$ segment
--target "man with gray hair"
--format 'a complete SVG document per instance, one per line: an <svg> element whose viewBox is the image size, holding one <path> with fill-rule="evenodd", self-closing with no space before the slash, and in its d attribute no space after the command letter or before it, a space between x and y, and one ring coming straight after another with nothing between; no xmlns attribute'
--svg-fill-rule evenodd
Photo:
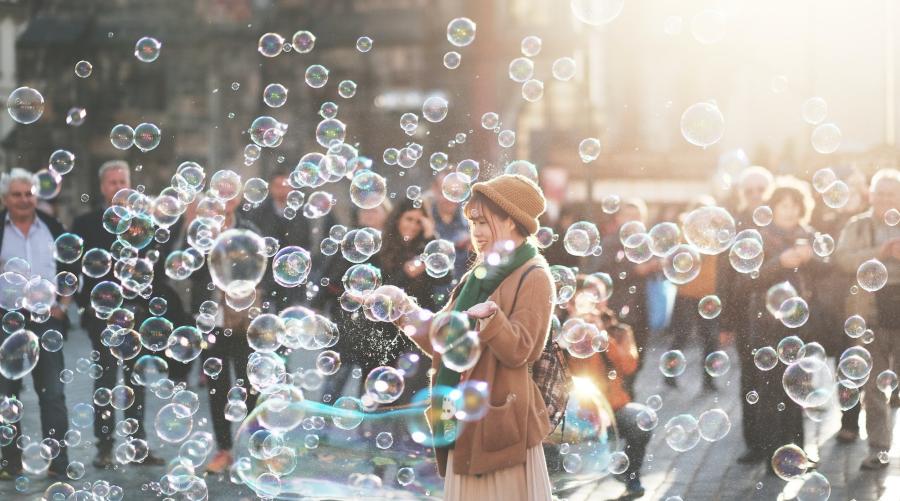
<svg viewBox="0 0 900 501"><path fill-rule="evenodd" d="M12 259L16 264L16 270L24 275L29 284L36 280L47 281L55 285L57 271L69 271L64 264L58 267L54 257L55 239L65 233L63 226L50 215L37 210L33 174L21 168L14 168L0 177L0 193L5 207L0 213L3 229L0 233L0 259L5 269ZM30 371L38 398L43 436L61 441L68 430L67 408L65 401L64 385L58 376L64 368L64 359L62 351L41 350L36 364ZM47 305L26 305L28 318L24 328L41 338L47 331L54 330L66 336L68 324L65 312L69 297L60 297L52 302L48 312ZM0 480L12 480L22 473L22 451L17 445L21 430L22 421L11 425L16 432L2 449L5 465L0 473ZM54 479L65 479L68 460L66 448L61 448L59 454L49 462L48 475ZM7 398L17 398L22 388L22 378L27 372L13 379L0 375L0 395ZM0 309L0 316L8 312Z"/></svg>
<svg viewBox="0 0 900 501"><path fill-rule="evenodd" d="M121 160L111 160L102 164L98 172L104 205L76 218L73 224L82 238L85 250L96 248L110 250L118 236L105 230L102 222L105 211L112 205L115 195L124 189L131 189L129 164ZM75 299L82 310L81 324L87 333L93 348L99 355L98 363L103 371L94 383L95 391L101 388L112 388L117 385L118 360L101 340L102 334L107 326L107 321L98 317L91 303L90 296L93 289L99 282L117 280L111 271L105 276L96 278L81 274L80 279L82 286ZM96 468L105 468L114 466L113 453L115 422L115 409L94 405L94 432L96 439L97 453L92 463ZM139 425L133 436L140 439L146 439L144 416L144 406L145 391L144 386L131 384L134 364L138 357L133 357L122 364L124 384L132 388L135 398L133 404L124 411L125 418L133 418ZM125 301L122 307L132 311L136 323L146 309L145 301ZM165 463L159 458L149 453L139 464L148 465L160 465Z"/></svg>
<svg viewBox="0 0 900 501"><path fill-rule="evenodd" d="M841 234L834 252L835 261L842 271L857 279L854 285L861 280L858 274L862 265L873 259L881 262L887 271L886 276L873 277L887 282L880 288L871 292L870 288L860 288L856 294L847 295L846 315L862 315L866 326L874 332L874 340L865 347L871 355L872 365L868 380L864 386L865 395L863 401L866 412L866 427L868 435L869 455L862 461L861 470L876 470L886 468L888 464L888 452L891 448L895 419L896 396L893 390L886 396L878 387L879 374L887 370L900 371L900 228L897 224L896 212L900 207L900 171L893 169L880 169L871 179L869 194L871 209L850 219ZM879 270L880 266L868 264L870 269Z"/></svg>

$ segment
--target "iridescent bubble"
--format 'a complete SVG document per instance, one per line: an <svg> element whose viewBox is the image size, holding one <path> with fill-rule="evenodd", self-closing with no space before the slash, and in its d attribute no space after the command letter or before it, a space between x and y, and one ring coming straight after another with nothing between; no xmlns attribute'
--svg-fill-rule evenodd
<svg viewBox="0 0 900 501"><path fill-rule="evenodd" d="M327 82L329 73L328 69L321 65L310 65L305 72L305 80L306 84L313 88L322 88Z"/></svg>
<svg viewBox="0 0 900 501"><path fill-rule="evenodd" d="M272 265L272 274L275 282L284 287L296 287L306 282L312 263L310 255L308 251L300 247L294 246L288 246L280 249L273 258Z"/></svg>
<svg viewBox="0 0 900 501"><path fill-rule="evenodd" d="M823 202L830 208L837 209L844 207L849 200L851 195L849 186L845 182L838 180L829 185L822 193Z"/></svg>
<svg viewBox="0 0 900 501"><path fill-rule="evenodd" d="M800 352L805 344L803 340L796 336L786 336L780 340L776 347L776 351L778 355L778 359L785 364L789 364L797 361L800 357Z"/></svg>
<svg viewBox="0 0 900 501"><path fill-rule="evenodd" d="M786 327L793 328L797 328L805 324L809 317L809 307L805 300L800 297L792 297L783 302L779 309L779 318Z"/></svg>
<svg viewBox="0 0 900 501"><path fill-rule="evenodd" d="M9 114L15 122L23 124L30 124L35 122L42 116L44 109L44 100L42 95L36 90L30 87L19 87L11 92L6 101L7 110Z"/></svg>
<svg viewBox="0 0 900 501"><path fill-rule="evenodd" d="M448 103L446 99L438 96L432 96L425 100L422 107L422 116L430 122L435 123L441 122L447 115L448 111Z"/></svg>
<svg viewBox="0 0 900 501"><path fill-rule="evenodd" d="M467 46L474 41L476 33L476 24L470 19L463 17L452 19L448 24L447 29L447 38L450 43L457 47L462 47Z"/></svg>
<svg viewBox="0 0 900 501"><path fill-rule="evenodd" d="M782 378L783 387L788 396L801 407L819 407L829 402L833 395L835 379L828 363L817 358L807 357L793 362L786 368Z"/></svg>
<svg viewBox="0 0 900 501"><path fill-rule="evenodd" d="M842 134L838 126L832 123L825 123L816 127L813 131L811 137L811 142L814 150L822 154L829 154L835 152L840 146L842 138Z"/></svg>
<svg viewBox="0 0 900 501"><path fill-rule="evenodd" d="M329 148L333 147L344 142L346 131L346 127L344 123L336 119L324 119L316 126L316 141L324 147Z"/></svg>
<svg viewBox="0 0 900 501"><path fill-rule="evenodd" d="M448 69L455 69L460 66L461 60L461 54L455 51L449 51L443 55L443 62L444 66Z"/></svg>
<svg viewBox="0 0 900 501"><path fill-rule="evenodd" d="M731 362L728 355L725 351L715 351L706 356L704 367L706 372L712 377L720 377L726 374L730 368Z"/></svg>
<svg viewBox="0 0 900 501"><path fill-rule="evenodd" d="M262 55L269 58L276 57L282 52L285 42L283 37L279 34L269 32L271 33L266 33L261 36L258 41L258 52Z"/></svg>
<svg viewBox="0 0 900 501"><path fill-rule="evenodd" d="M570 5L572 12L577 19L582 22L589 25L596 26L607 24L619 16L625 5L625 0L571 0Z"/></svg>
<svg viewBox="0 0 900 501"><path fill-rule="evenodd" d="M449 162L447 154L443 152L435 152L430 156L429 161L430 166L435 172L439 172L445 169L449 164Z"/></svg>
<svg viewBox="0 0 900 501"><path fill-rule="evenodd" d="M172 331L167 342L168 347L167 351L174 360L185 363L189 362L199 357L203 347L203 337L199 330L193 326L180 326Z"/></svg>
<svg viewBox="0 0 900 501"><path fill-rule="evenodd" d="M351 430L357 428L362 422L365 416L363 409L363 405L361 400L357 398L346 396L342 396L335 401L333 407L336 412L332 416L333 423L336 427L345 430Z"/></svg>
<svg viewBox="0 0 900 501"><path fill-rule="evenodd" d="M263 100L266 105L270 107L277 108L282 106L286 103L288 96L288 89L283 85L279 83L271 83L265 87L263 94Z"/></svg>
<svg viewBox="0 0 900 501"><path fill-rule="evenodd" d="M699 443L701 436L697 419L688 414L681 414L669 419L665 426L665 439L670 448L678 452L683 452L692 449Z"/></svg>
<svg viewBox="0 0 900 501"><path fill-rule="evenodd" d="M134 129L126 124L118 124L111 129L110 136L111 145L120 150L128 150L134 143Z"/></svg>
<svg viewBox="0 0 900 501"><path fill-rule="evenodd" d="M681 131L684 138L692 144L705 148L718 142L723 135L725 126L724 117L716 105L708 102L699 102L688 107L681 117Z"/></svg>
<svg viewBox="0 0 900 501"><path fill-rule="evenodd" d="M85 109L81 107L71 107L66 114L66 124L75 127L81 126L84 122L86 118L87 113Z"/></svg>
<svg viewBox="0 0 900 501"><path fill-rule="evenodd" d="M598 158L602 150L600 141L596 138L587 138L580 141L578 149L579 155L583 163L588 163Z"/></svg>
<svg viewBox="0 0 900 501"><path fill-rule="evenodd" d="M779 360L778 355L773 347L769 346L765 346L754 351L754 363L759 370L766 371L773 369L777 364Z"/></svg>
<svg viewBox="0 0 900 501"><path fill-rule="evenodd" d="M363 169L356 172L353 177L350 188L350 198L354 205L363 209L371 209L382 204L387 194L386 182L385 178L370 170Z"/></svg>
<svg viewBox="0 0 900 501"><path fill-rule="evenodd" d="M156 386L159 382L168 377L168 363L161 357L154 355L143 355L136 360L132 373L132 383L137 385L151 387ZM189 326L182 326L175 330L186 328Z"/></svg>
<svg viewBox="0 0 900 501"><path fill-rule="evenodd" d="M33 331L23 329L13 333L7 337L0 346L0 372L6 379L17 380L32 372L38 361L40 352L40 340Z"/></svg>
<svg viewBox="0 0 900 501"><path fill-rule="evenodd" d="M538 184L539 178L537 171L537 167L532 163L525 160L514 160L507 165L504 170L504 174L517 174L527 178Z"/></svg>
<svg viewBox="0 0 900 501"><path fill-rule="evenodd" d="M471 180L463 174L456 172L452 172L445 177L442 182L442 194L447 200L459 203L468 199L471 193Z"/></svg>
<svg viewBox="0 0 900 501"><path fill-rule="evenodd" d="M49 329L43 333L41 337L41 347L48 352L56 352L62 349L64 342L64 336L57 330L53 329Z"/></svg>
<svg viewBox="0 0 900 501"><path fill-rule="evenodd" d="M768 226L772 221L773 217L773 213L771 207L765 206L760 206L755 209L752 216L754 223L758 226Z"/></svg>
<svg viewBox="0 0 900 501"><path fill-rule="evenodd" d="M213 283L221 290L233 296L240 297L246 297L252 293L266 271L265 245L262 239L255 233L249 230L231 229L220 234L216 240L207 260Z"/></svg>
<svg viewBox="0 0 900 501"><path fill-rule="evenodd" d="M154 425L157 435L163 442L172 443L179 443L186 439L191 433L193 426L192 414L189 409L180 404L174 403L169 403L162 407L158 412L155 418Z"/></svg>
<svg viewBox="0 0 900 501"><path fill-rule="evenodd" d="M838 180L837 176L831 168L826 168L818 169L814 174L812 178L812 184L815 190L820 193L824 191L836 181Z"/></svg>
<svg viewBox="0 0 900 501"><path fill-rule="evenodd" d="M835 248L835 242L833 237L826 233L817 233L814 238L812 246L815 254L821 257L826 257L831 255Z"/></svg>
<svg viewBox="0 0 900 501"><path fill-rule="evenodd" d="M648 233L650 240L650 248L655 256L660 257L664 257L675 247L681 242L681 232L676 224L669 222L662 222L653 226Z"/></svg>
<svg viewBox="0 0 900 501"><path fill-rule="evenodd" d="M316 38L314 34L305 30L296 31L292 37L291 45L294 51L301 54L308 53L314 49Z"/></svg>
<svg viewBox="0 0 900 501"><path fill-rule="evenodd" d="M534 79L530 79L523 83L521 91L524 99L530 102L536 102L542 98L544 91L544 85L542 81Z"/></svg>
<svg viewBox="0 0 900 501"><path fill-rule="evenodd" d="M708 410L702 413L698 421L698 426L700 437L709 442L716 442L724 438L729 432L731 428L731 423L727 413L719 408Z"/></svg>
<svg viewBox="0 0 900 501"><path fill-rule="evenodd" d="M734 219L728 211L721 207L705 206L692 211L684 218L683 227L685 239L701 253L712 255L718 254L728 249L735 240L736 226Z"/></svg>
<svg viewBox="0 0 900 501"><path fill-rule="evenodd" d="M511 61L508 68L508 73L511 80L520 83L524 83L531 79L534 73L534 64L532 60L525 57L518 57ZM491 127L492 130L495 127Z"/></svg>
<svg viewBox="0 0 900 501"><path fill-rule="evenodd" d="M797 494L798 501L827 501L831 494L831 485L827 478L819 472L811 472L802 477L802 484Z"/></svg>
<svg viewBox="0 0 900 501"><path fill-rule="evenodd" d="M48 169L41 169L33 175L33 192L39 199L48 200L54 198L60 193L62 186L62 178L60 174Z"/></svg>
<svg viewBox="0 0 900 501"><path fill-rule="evenodd" d="M759 398L759 397L758 393L754 390L752 390L745 395L745 399L750 405L754 405L758 402Z"/></svg>
<svg viewBox="0 0 900 501"><path fill-rule="evenodd" d="M685 284L691 281L699 275L701 267L701 258L699 253L695 247L691 245L681 244L671 250L663 259L663 272L666 278L671 282L677 285Z"/></svg>
<svg viewBox="0 0 900 501"><path fill-rule="evenodd" d="M805 474L810 465L806 454L802 448L795 444L787 444L778 448L773 454L771 459L772 469L775 474L780 478L784 480L790 480Z"/></svg>
<svg viewBox="0 0 900 501"><path fill-rule="evenodd" d="M858 315L852 315L845 320L844 331L850 338L857 338L863 335L866 329L866 322L862 316Z"/></svg>
<svg viewBox="0 0 900 501"><path fill-rule="evenodd" d="M659 365L660 370L665 377L677 377L684 373L687 364L684 354L679 350L670 350L665 352L664 352L660 358Z"/></svg>
<svg viewBox="0 0 900 501"><path fill-rule="evenodd" d="M74 71L77 77L82 78L86 78L90 76L92 72L92 64L88 61L84 60L80 60L75 64Z"/></svg>
<svg viewBox="0 0 900 501"><path fill-rule="evenodd" d="M134 144L140 151L145 152L155 149L159 145L161 138L161 131L155 124L149 123L142 123L134 128Z"/></svg>
<svg viewBox="0 0 900 501"><path fill-rule="evenodd" d="M587 221L579 221L569 226L563 239L563 243L566 251L574 256L586 256L591 255L600 244L600 234L598 229L595 224Z"/></svg>
<svg viewBox="0 0 900 501"><path fill-rule="evenodd" d="M53 171L61 175L68 174L74 168L75 162L75 155L67 150L61 149L53 152L49 159L49 168Z"/></svg>
<svg viewBox="0 0 900 501"><path fill-rule="evenodd" d="M885 265L876 259L870 259L860 265L857 271L857 282L861 288L869 292L874 292L883 288L887 282L888 274Z"/></svg>
<svg viewBox="0 0 900 501"><path fill-rule="evenodd" d="M83 250L83 241L81 237L75 234L69 233L64 233L56 238L54 245L54 258L63 263L72 263L76 261L81 257Z"/></svg>
<svg viewBox="0 0 900 501"><path fill-rule="evenodd" d="M875 380L876 388L884 394L886 398L890 398L890 395L898 388L898 376L893 370L884 370L877 375ZM0 347L0 353L3 352L2 347Z"/></svg>
<svg viewBox="0 0 900 501"><path fill-rule="evenodd" d="M372 49L373 45L373 39L367 36L363 36L358 38L356 43L356 47L359 52L364 53L368 52Z"/></svg>
<svg viewBox="0 0 900 501"><path fill-rule="evenodd" d="M706 319L713 319L718 317L722 310L722 303L718 296L714 295L707 295L700 299L698 303L698 312L700 316Z"/></svg>
<svg viewBox="0 0 900 501"><path fill-rule="evenodd" d="M134 53L135 57L141 62L148 63L156 61L160 55L161 43L156 39L152 37L142 37L137 42L135 46Z"/></svg>
<svg viewBox="0 0 900 501"><path fill-rule="evenodd" d="M250 127L249 132L251 140L257 145L261 147L274 147L280 142L289 127L270 116L260 116L253 121Z"/></svg>
<svg viewBox="0 0 900 501"><path fill-rule="evenodd" d="M338 88L338 94L343 98L348 99L353 97L356 93L357 89L357 85L354 81L350 80L344 80L339 83Z"/></svg>
<svg viewBox="0 0 900 501"><path fill-rule="evenodd" d="M138 331L140 335L140 340L142 345L149 350L154 351L160 351L168 348L168 343L174 328L173 323L164 317L147 317L141 324Z"/></svg>
<svg viewBox="0 0 900 501"><path fill-rule="evenodd" d="M822 97L811 97L804 102L802 106L802 116L803 120L812 125L816 125L824 121L827 115L827 103Z"/></svg>
<svg viewBox="0 0 900 501"><path fill-rule="evenodd" d="M552 66L552 73L555 79L562 81L569 81L575 76L576 68L576 63L574 59L570 57L562 57L555 60Z"/></svg>

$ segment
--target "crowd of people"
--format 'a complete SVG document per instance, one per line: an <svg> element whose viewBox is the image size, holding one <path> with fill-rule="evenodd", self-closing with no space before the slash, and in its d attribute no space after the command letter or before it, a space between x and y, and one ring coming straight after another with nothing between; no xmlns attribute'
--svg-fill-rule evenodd
<svg viewBox="0 0 900 501"><path fill-rule="evenodd" d="M862 342L845 334L844 322L851 315L861 315L875 336L864 345L872 357L871 376L864 385L862 403L845 410L837 440L851 443L859 438L860 407L864 407L870 455L860 465L865 469L884 469L891 445L897 396L885 399L874 376L900 365L900 227L884 215L900 206L900 171L879 169L867 184L858 169L837 170L851 191L846 204L834 209L816 199L809 183L792 177L776 177L762 167L748 167L736 181L737 205L729 208L737 231L756 230L762 240L764 260L754 273L737 272L725 254L703 256L699 276L679 286L662 329L651 317L653 306L661 301L662 260L656 257L637 264L628 259L619 229L636 221L650 228L650 210L641 199L623 199L615 211L588 212L589 207L562 205L555 220L539 220L561 237L576 220L594 221L601 230L601 251L585 257L571 255L560 237L541 251L547 264L574 267L578 280L575 294L552 311L560 321L578 317L610 335L608 348L588 358L567 356L571 375L595 381L613 410L630 464L621 477L626 484L625 500L643 496L640 469L651 432L636 426L636 373L658 368L645 357L654 342L670 350L682 350L693 334L699 338L705 356L734 344L740 372L741 427L748 451L737 460L745 465L769 461L777 448L790 443L804 446L803 409L788 397L781 383L785 365L762 370L755 359L759 348L776 346L788 335L819 344L831 358ZM277 165L268 175L269 197L259 206L245 211L238 195L225 204L222 228L242 228L309 250L314 264L306 287L282 287L269 270L258 287L257 305L273 313L301 303L325 314L338 325L341 368L326 379L322 400L326 404L342 394L361 395L363 376L376 367L395 364L403 357L433 356L422 342L391 323L377 322L341 307L342 278L351 264L339 254L325 254L319 244L338 221L332 214L316 219L285 216L292 190L287 182L292 170ZM372 208L354 208L347 226L381 231L382 249L368 261L379 269L382 283L400 287L424 309L436 312L462 293L469 309L487 299L461 286L478 259L485 232L496 238L498 227L470 228L470 224L487 225L483 212L505 214L510 238L530 242L536 228L520 226L544 212L534 210L521 220L494 190L478 199L481 214L442 196L443 174L437 174L430 190L420 199L385 200ZM69 271L79 277L80 289L72 297L61 295L51 311L20 320L38 336L52 328L67 336L69 300L73 298L102 371L93 383L97 392L122 384L133 387L135 401L123 414L138 424L132 436L145 439L145 387L132 384L136 356L122 361L110 352L110 325L132 329L150 316L147 297L132 296L110 314L95 311L90 295L96 283L116 279L113 268L98 276L86 276L78 262L66 264L53 258L56 239L67 230L49 214L38 209L30 173L14 168L0 184L3 203L0 257L6 271L24 266L29 274L56 283L59 272ZM206 467L212 473L225 473L234 460L231 421L225 416L231 390L244 391L247 410L252 411L257 393L248 383L247 362L252 350L244 337L250 318L225 306L224 293L212 287L206 265L179 284L169 279L162 266L171 250L188 248L189 226L199 210L195 203L169 230L170 239L156 239L139 253L155 259L152 292L167 305L165 316L175 325L192 325L200 312L211 313L216 322L204 337L204 351L198 364L213 357L223 362L217 378L205 378L217 452ZM132 188L128 164L111 160L98 169L103 205L76 218L71 231L82 237L84 249L112 249L117 239L105 214L121 191ZM60 381L63 353L46 351L30 373L38 396L43 437L62 441L69 427L64 383ZM811 307L810 321L791 329L767 312L767 290L786 281ZM111 407L95 405L96 468L113 467L116 414ZM428 273L420 255L435 238L451 241L457 254L449 273L437 278ZM854 287L858 266L870 259L879 259L888 270L886 285L874 294ZM484 448L468 444L441 458L449 488L461 496L474 486L448 480L470 468L458 458ZM16 436L4 438L2 480L21 475L20 425L13 425ZM592 301L584 298L588 276L599 271L611 277L612 294L591 292ZM717 204L705 195L675 210L658 211L676 224L693 209ZM411 392L428 386L428 370L407 374L407 391L397 404L409 403ZM65 478L68 459L64 447L49 465L50 476ZM721 315L700 315L699 301L714 295L720 300ZM191 367L169 358L169 378L185 382ZM17 397L22 381L0 377L0 394ZM497 312L470 310L489 332ZM705 391L723 391L701 364ZM837 243L832 250L813 248L825 233ZM148 450L140 464L161 465L164 460ZM544 453L528 444L527 461L544 460ZM662 382L678 389L678 377L662 374ZM450 377L438 361L434 377ZM522 264L534 258L523 253Z"/></svg>

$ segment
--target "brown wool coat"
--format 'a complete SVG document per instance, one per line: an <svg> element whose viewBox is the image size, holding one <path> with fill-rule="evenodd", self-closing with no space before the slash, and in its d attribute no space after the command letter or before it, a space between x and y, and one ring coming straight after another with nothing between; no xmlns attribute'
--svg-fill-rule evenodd
<svg viewBox="0 0 900 501"><path fill-rule="evenodd" d="M542 256L537 256L515 270L501 283L490 297L499 307L499 311L481 326L479 337L482 344L482 353L477 363L465 376L469 380L484 381L489 384L490 407L486 415L479 421L461 424L461 430L454 447L454 473L466 475L478 475L525 463L527 449L539 445L550 430L546 406L528 370L528 364L538 359L546 343L553 305L554 288L548 265ZM412 336L413 341L432 359L432 369L436 372L441 363L440 354L434 352L429 339L427 323ZM448 449L436 449L436 456L440 476L446 476ZM541 265L526 276L519 292L515 311L510 311L522 273L534 264ZM453 310L454 300L441 311ZM432 428L431 413L426 410L426 415Z"/></svg>

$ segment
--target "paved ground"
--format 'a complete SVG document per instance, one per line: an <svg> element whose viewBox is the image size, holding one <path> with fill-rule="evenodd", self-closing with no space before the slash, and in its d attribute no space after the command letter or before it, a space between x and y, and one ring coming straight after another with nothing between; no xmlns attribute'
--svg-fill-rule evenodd
<svg viewBox="0 0 900 501"><path fill-rule="evenodd" d="M650 445L643 476L648 500L664 500L670 496L680 496L685 500L763 500L792 499L785 490L786 482L767 474L763 465L747 467L736 464L734 459L743 452L737 389L737 373L735 368L718 381L720 389L714 393L702 393L699 374L699 351L688 350L689 370L680 379L680 388L671 389L664 385L654 363L650 363L640 376L638 384L640 402L653 394L659 394L665 402L659 414L660 426ZM867 449L862 441L849 446L837 445L832 437L839 427L839 415L833 412L821 423L807 422L808 449L819 448L821 459L819 471L830 480L832 488L831 499L867 501L900 499L900 450L892 452L890 468L876 474L859 472L858 466ZM76 486L102 479L125 489L125 499L148 499L158 497L156 484L165 471L164 467L123 466L111 471L98 471L89 464L94 454L92 429L85 429L81 444L70 450L70 460L83 462L86 467L85 477L71 484ZM733 424L730 434L716 444L701 441L697 448L678 454L666 445L661 429L668 418L687 411L697 416L705 409L719 407L728 412ZM573 500L602 500L618 496L624 487L610 478L564 496ZM218 478L207 478L210 499L256 499L251 490ZM21 492L16 492L13 482L0 483L0 499L39 499L50 482L43 479L31 479ZM70 409L77 403L90 401L93 381L85 374L77 374L68 386L67 403ZM67 368L75 370L77 359L89 356L90 347L83 332L75 330L65 348ZM152 418L160 407L160 399L152 396L148 399L149 434L151 446L158 455L170 459L177 455L176 447L163 445L152 430ZM26 410L24 425L27 434L34 434L40 429L36 410L37 402L29 380L23 398ZM195 427L210 431L205 389L192 387L202 397ZM652 350L647 360L658 359L659 350Z"/></svg>

